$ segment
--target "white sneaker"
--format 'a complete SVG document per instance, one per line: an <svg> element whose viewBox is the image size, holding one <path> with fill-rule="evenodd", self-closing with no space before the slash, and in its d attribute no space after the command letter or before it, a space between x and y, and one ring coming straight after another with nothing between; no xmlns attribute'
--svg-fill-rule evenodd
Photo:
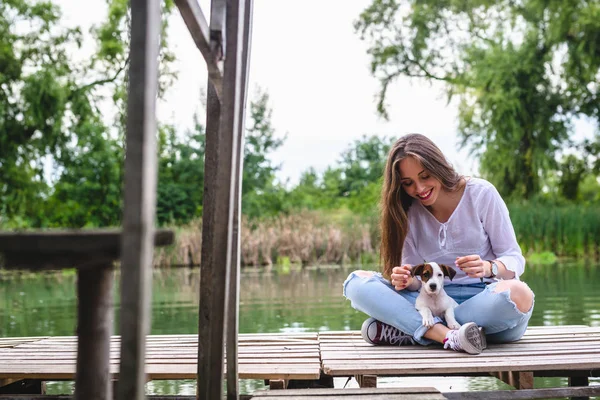
<svg viewBox="0 0 600 400"><path fill-rule="evenodd" d="M470 354L480 354L487 346L487 342L482 329L477 326L474 322L470 322L461 326L461 328L457 330L450 330L447 334L444 340L444 348L449 348L453 350L466 352Z"/></svg>

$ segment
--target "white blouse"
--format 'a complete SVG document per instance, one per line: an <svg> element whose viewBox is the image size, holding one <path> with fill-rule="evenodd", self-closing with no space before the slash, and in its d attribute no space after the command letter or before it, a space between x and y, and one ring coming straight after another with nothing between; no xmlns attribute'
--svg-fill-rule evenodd
<svg viewBox="0 0 600 400"><path fill-rule="evenodd" d="M457 272L451 283L456 284L468 284L481 282L479 278L471 278L454 265L456 257L477 254L484 260L498 259L510 270L515 272L516 280L524 272L525 260L519 247L506 205L494 186L486 180L475 178L469 178L459 204L446 223L441 223L418 201L414 200L408 211L409 231L404 244L402 255L402 264L418 265L428 260L448 265ZM484 281L493 281L485 278Z"/></svg>

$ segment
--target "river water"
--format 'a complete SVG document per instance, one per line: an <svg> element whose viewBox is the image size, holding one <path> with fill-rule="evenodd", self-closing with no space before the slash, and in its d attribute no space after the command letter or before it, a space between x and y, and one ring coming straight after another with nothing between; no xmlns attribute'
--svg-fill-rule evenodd
<svg viewBox="0 0 600 400"><path fill-rule="evenodd" d="M240 333L324 331L331 330L359 330L366 316L352 309L349 303L342 295L342 283L354 267L322 267L296 268L292 267L243 269L240 281ZM0 337L63 335L75 335L76 321L75 272L67 271L35 275L27 273L4 275L0 281ZM544 266L529 265L522 279L528 283L536 295L534 312L529 325L558 325L581 324L600 327L600 266L597 261L584 260ZM198 309L199 269L174 268L156 270L153 279L152 324L151 333L156 334L182 334L197 333ZM378 386L434 386L443 391L489 390L509 387L492 377L465 378L461 377L446 377L432 382L431 378L379 378ZM155 381L147 384L147 394L193 394L195 389L194 381ZM73 383L57 382L48 384L49 394L69 393ZM240 385L242 392L246 394L265 387L262 381L243 380ZM535 387L566 385L566 381L558 378L536 378ZM335 387L358 387L353 379L347 383L345 378L336 378ZM118 329L118 296L115 294L115 325ZM115 292L119 293L117 272L117 286ZM593 378L592 383L597 384L598 380Z"/></svg>

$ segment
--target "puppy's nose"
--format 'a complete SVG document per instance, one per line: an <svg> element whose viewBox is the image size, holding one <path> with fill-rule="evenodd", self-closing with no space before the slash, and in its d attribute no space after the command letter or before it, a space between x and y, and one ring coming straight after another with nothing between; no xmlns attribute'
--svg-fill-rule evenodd
<svg viewBox="0 0 600 400"><path fill-rule="evenodd" d="M437 284L433 283L432 282L429 286L432 291L435 291L437 287Z"/></svg>

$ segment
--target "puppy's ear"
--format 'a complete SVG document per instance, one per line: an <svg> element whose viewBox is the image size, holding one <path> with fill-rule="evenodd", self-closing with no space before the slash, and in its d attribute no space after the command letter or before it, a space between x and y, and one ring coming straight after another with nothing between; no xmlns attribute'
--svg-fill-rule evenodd
<svg viewBox="0 0 600 400"><path fill-rule="evenodd" d="M451 281L457 272L452 268L444 264L439 264L445 276L448 276Z"/></svg>
<svg viewBox="0 0 600 400"><path fill-rule="evenodd" d="M425 266L425 264L419 264L421 265L414 266L411 270L411 276L414 276L421 275Z"/></svg>

